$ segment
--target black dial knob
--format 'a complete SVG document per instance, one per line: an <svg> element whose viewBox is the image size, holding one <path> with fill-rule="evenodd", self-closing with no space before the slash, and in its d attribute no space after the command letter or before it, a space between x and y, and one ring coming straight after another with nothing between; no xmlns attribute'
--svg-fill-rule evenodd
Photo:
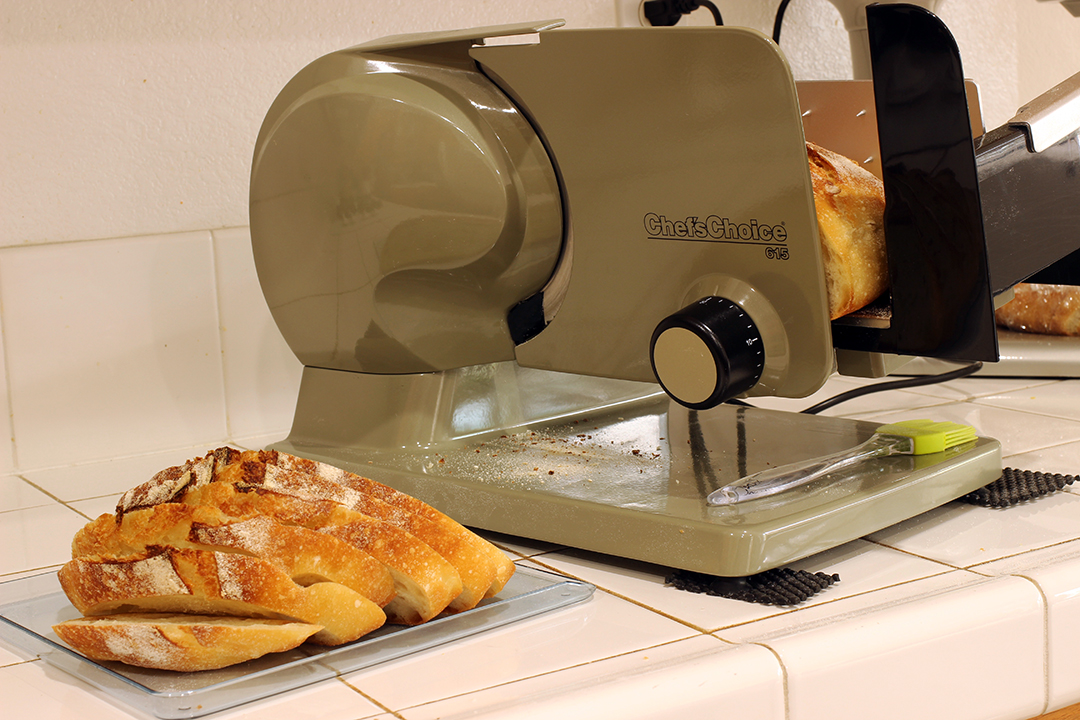
<svg viewBox="0 0 1080 720"><path fill-rule="evenodd" d="M722 297L706 297L671 315L659 323L652 336L650 353L653 370L662 387L676 402L693 409L711 408L752 388L761 376L765 359L762 337L752 319L737 303Z"/></svg>

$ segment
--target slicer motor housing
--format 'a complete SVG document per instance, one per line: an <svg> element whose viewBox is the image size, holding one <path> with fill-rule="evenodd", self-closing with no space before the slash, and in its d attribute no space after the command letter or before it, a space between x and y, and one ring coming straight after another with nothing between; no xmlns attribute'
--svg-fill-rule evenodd
<svg viewBox="0 0 1080 720"><path fill-rule="evenodd" d="M684 386L704 359L717 379L702 399L674 398L691 406L710 407L742 393L804 397L819 388L834 367L815 212L794 80L775 43L752 29L688 28L674 34L648 29L546 31L549 24L493 29L497 35L528 35L523 43L486 45L484 30L379 41L322 57L296 75L271 107L258 140L251 181L251 225L256 264L271 312L287 341L306 367L379 374L425 373L512 360L525 367L641 382L660 382L666 387ZM658 368L651 338L658 327L703 301L724 303L736 312L714 317L701 349L664 340Z"/></svg>

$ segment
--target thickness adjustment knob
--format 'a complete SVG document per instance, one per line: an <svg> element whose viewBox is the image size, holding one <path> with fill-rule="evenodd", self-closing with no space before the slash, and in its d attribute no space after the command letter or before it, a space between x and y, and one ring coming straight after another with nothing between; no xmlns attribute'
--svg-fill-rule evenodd
<svg viewBox="0 0 1080 720"><path fill-rule="evenodd" d="M754 322L737 303L722 297L706 297L671 315L659 323L652 336L650 354L654 373L665 391L680 404L693 409L711 408L752 388L761 376L765 359L762 338Z"/></svg>

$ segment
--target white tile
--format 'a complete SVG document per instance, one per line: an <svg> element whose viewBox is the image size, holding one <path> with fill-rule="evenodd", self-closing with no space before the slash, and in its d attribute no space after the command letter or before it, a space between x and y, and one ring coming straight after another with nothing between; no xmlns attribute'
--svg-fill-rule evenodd
<svg viewBox="0 0 1080 720"><path fill-rule="evenodd" d="M4 574L0 574L0 582L16 581L21 579L46 573L55 573L59 571L63 563L58 562L54 565L41 567L28 570L9 573Z"/></svg>
<svg viewBox="0 0 1080 720"><path fill-rule="evenodd" d="M0 668L25 662L32 660L25 652L20 649L8 646L4 641L0 641Z"/></svg>
<svg viewBox="0 0 1080 720"><path fill-rule="evenodd" d="M117 504L122 494L114 494L67 503L67 505L90 520L95 519L103 514L107 514L114 513Z"/></svg>
<svg viewBox="0 0 1080 720"><path fill-rule="evenodd" d="M214 720L355 720L359 718L378 717L383 709L340 680L330 679L214 714Z"/></svg>
<svg viewBox="0 0 1080 720"><path fill-rule="evenodd" d="M394 709L426 703L621 654L696 635L695 631L681 624L602 591L598 591L587 601L468 638L371 669L347 675L348 682L382 705Z"/></svg>
<svg viewBox="0 0 1080 720"><path fill-rule="evenodd" d="M950 421L973 426L980 436L998 439L1001 443L1003 457L1030 451L1080 439L1080 422L985 405L979 400L930 406L923 412L894 412L872 416L873 421L885 423L914 418L925 418L940 421Z"/></svg>
<svg viewBox="0 0 1080 720"><path fill-rule="evenodd" d="M1018 391L1026 388L1056 383L1045 378L1013 378L976 375L947 382L909 388L907 392L945 399L951 401L968 400Z"/></svg>
<svg viewBox="0 0 1080 720"><path fill-rule="evenodd" d="M1028 578L1040 588L1046 600L1047 610L1048 712L1080 703L1080 675L1076 670L1080 665L1080 604L1080 541L1074 541L971 568L977 572L991 574L996 576L1011 575Z"/></svg>
<svg viewBox="0 0 1080 720"><path fill-rule="evenodd" d="M160 471L183 463L188 460L203 456L217 447L228 444L222 440L197 446L185 447L145 454L22 473L28 480L63 501L72 501L122 493L149 480Z"/></svg>
<svg viewBox="0 0 1080 720"><path fill-rule="evenodd" d="M193 444L225 435L224 405L210 233L187 233L174 235L4 249L0 255L0 282L17 463L20 468L31 469Z"/></svg>
<svg viewBox="0 0 1080 720"><path fill-rule="evenodd" d="M740 625L769 617L797 612L818 604L948 571L946 566L864 541L855 541L789 565L792 569L839 575L841 579L795 608L763 605L681 590L665 584L668 568L572 550L538 556L534 560L569 575L579 578L687 623L694 627L726 637L722 628Z"/></svg>
<svg viewBox="0 0 1080 720"><path fill-rule="evenodd" d="M705 635L528 679L397 712L407 720L431 720L453 717L529 720L593 718L633 718L661 720L672 718L753 718L757 720L784 720L783 677L775 657L765 649L751 645L729 646Z"/></svg>
<svg viewBox="0 0 1080 720"><path fill-rule="evenodd" d="M252 255L250 235L246 227L213 232L214 242L229 433L234 437L255 435L285 430L291 427L303 367L281 335L266 304L257 276Z"/></svg>
<svg viewBox="0 0 1080 720"><path fill-rule="evenodd" d="M0 512L27 508L54 503L55 501L45 493L35 487L18 476L5 476L0 478Z"/></svg>
<svg viewBox="0 0 1080 720"><path fill-rule="evenodd" d="M979 398L980 403L993 406L1026 411L1043 415L1048 415L1076 420L1080 420L1080 382L1056 382L1054 383L996 393Z"/></svg>
<svg viewBox="0 0 1080 720"><path fill-rule="evenodd" d="M49 505L20 510L15 510L0 514L0 547L4 548L0 556L0 575L25 571L65 563L70 557L71 541L75 533L87 523L86 518L56 502Z"/></svg>
<svg viewBox="0 0 1080 720"><path fill-rule="evenodd" d="M86 683L40 661L34 661L3 668L0 672L0 697L4 698L4 717L17 718L47 718L51 720L120 720L128 717L137 720L148 720L149 715L118 703Z"/></svg>
<svg viewBox="0 0 1080 720"><path fill-rule="evenodd" d="M1029 582L1019 578L971 579L965 570L811 608L794 618L783 617L743 626L742 641L765 645L776 652L787 673L789 720L841 720L937 718L956 720L984 720L988 718L1029 718L1041 713L1045 701L1043 605L1039 591Z"/></svg>
<svg viewBox="0 0 1080 720"><path fill-rule="evenodd" d="M551 552L560 548L561 546L551 543L481 530L476 530L477 533L505 551L525 558L529 558Z"/></svg>
<svg viewBox="0 0 1080 720"><path fill-rule="evenodd" d="M1074 441L1023 453L1011 455L1003 459L1003 466L1024 470L1080 476L1080 441ZM1075 483L1069 489L1076 491L1080 489Z"/></svg>
<svg viewBox="0 0 1080 720"><path fill-rule="evenodd" d="M1068 493L1055 493L1030 502L1006 508L988 508L953 502L871 535L870 539L881 544L958 567L968 567L1080 537L1080 496Z"/></svg>

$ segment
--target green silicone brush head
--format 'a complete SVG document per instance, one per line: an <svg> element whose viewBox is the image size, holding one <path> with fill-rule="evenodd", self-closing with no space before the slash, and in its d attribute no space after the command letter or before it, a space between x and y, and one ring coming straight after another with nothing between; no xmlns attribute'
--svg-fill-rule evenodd
<svg viewBox="0 0 1080 720"><path fill-rule="evenodd" d="M884 425L876 429L876 433L880 434L906 437L914 441L914 449L912 454L921 455L939 452L975 440L977 431L971 426L945 421L919 420L909 420Z"/></svg>

